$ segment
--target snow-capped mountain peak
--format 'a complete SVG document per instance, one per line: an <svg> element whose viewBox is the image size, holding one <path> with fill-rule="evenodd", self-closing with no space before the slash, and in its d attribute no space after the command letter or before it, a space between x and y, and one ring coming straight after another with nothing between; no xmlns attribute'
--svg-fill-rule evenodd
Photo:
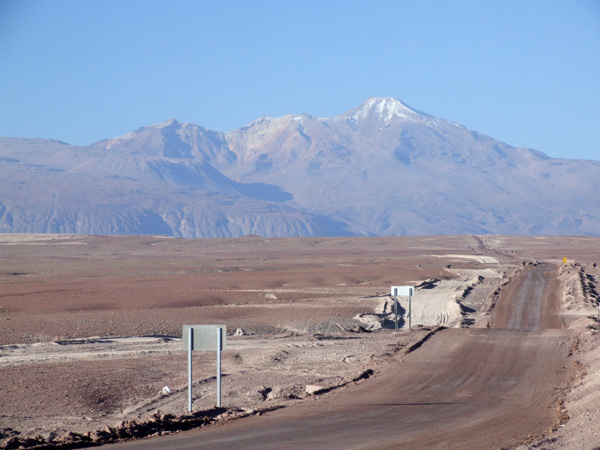
<svg viewBox="0 0 600 450"><path fill-rule="evenodd" d="M428 117L414 110L401 101L397 99L389 97L382 98L376 97L371 97L360 105L344 114L344 116L359 121L369 118L374 118L381 122L386 122L394 118L413 120L424 116Z"/></svg>

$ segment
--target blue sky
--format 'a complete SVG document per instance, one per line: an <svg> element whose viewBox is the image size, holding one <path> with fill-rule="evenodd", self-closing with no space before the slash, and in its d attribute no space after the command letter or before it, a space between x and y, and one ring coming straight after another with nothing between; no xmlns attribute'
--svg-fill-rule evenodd
<svg viewBox="0 0 600 450"><path fill-rule="evenodd" d="M374 1L308 1L48 0L0 0L0 136L53 138L81 146L171 118L220 131L235 129L261 116L304 112L317 116L334 116L354 107L371 96L397 97L416 109L456 122L514 146L538 149L554 157L600 159L600 0Z"/></svg>

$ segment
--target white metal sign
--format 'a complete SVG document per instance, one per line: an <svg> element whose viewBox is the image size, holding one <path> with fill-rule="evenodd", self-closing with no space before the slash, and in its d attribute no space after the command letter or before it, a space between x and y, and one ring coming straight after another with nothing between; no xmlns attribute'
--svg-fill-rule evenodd
<svg viewBox="0 0 600 450"><path fill-rule="evenodd" d="M391 286L391 295L394 300L395 329L396 332L398 329L398 303L397 296L408 296L409 301L408 314L408 318L409 330L411 330L411 300L414 293L414 286Z"/></svg>
<svg viewBox="0 0 600 450"><path fill-rule="evenodd" d="M414 287L412 286L392 286L391 289L391 295L394 296L405 296L414 295Z"/></svg>
<svg viewBox="0 0 600 450"><path fill-rule="evenodd" d="M223 337L220 350L226 350L226 325L183 325L183 340L184 349L188 350L190 329L193 328L192 350L197 351L214 351L218 350L217 345L217 329L222 329L222 335Z"/></svg>
<svg viewBox="0 0 600 450"><path fill-rule="evenodd" d="M217 354L217 397L216 406L221 407L221 351L225 349L226 343L226 325L183 325L183 345L188 351L188 410L192 412L192 353L194 350L203 351L212 351L216 350Z"/></svg>

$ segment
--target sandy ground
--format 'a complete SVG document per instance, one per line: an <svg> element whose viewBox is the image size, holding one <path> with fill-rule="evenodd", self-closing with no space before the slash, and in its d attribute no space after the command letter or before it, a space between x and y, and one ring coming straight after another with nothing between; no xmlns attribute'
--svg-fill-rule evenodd
<svg viewBox="0 0 600 450"><path fill-rule="evenodd" d="M558 423L560 402L563 392L556 386L566 386L576 371L569 354L573 342L558 315L560 303L556 265L541 263L528 265L501 292L494 310L490 328L444 328L437 331L414 352L394 357L369 381L345 388L339 395L327 396L267 413L262 418L250 417L230 424L134 442L118 443L108 448L128 450L166 450L191 448L214 449L228 448L278 450L283 448L376 449L398 449L425 450L455 448L466 450L491 450L514 447L534 436L542 436Z"/></svg>
<svg viewBox="0 0 600 450"><path fill-rule="evenodd" d="M564 320L579 340L574 352L580 369L569 390L563 410L570 419L549 438L528 443L527 448L595 448L600 446L598 386L600 363L595 307L598 303L600 238L473 237L337 238L267 239L254 236L227 240L185 240L156 237L108 237L53 235L0 235L0 443L4 449L16 444L28 446L74 441L83 436L100 441L118 437L114 430L160 417L187 417L187 356L180 338L182 324L226 324L228 349L223 354L223 410L212 410L216 399L215 355L210 352L194 353L194 409L197 415L224 418L252 414L287 403L343 391L344 387L376 375L382 363L408 350L438 325L453 327L487 327L499 292L523 266L537 259L561 264L564 256L570 261L561 267ZM400 298L401 331L395 334L390 285L417 286L412 302L412 333L406 327L407 298Z"/></svg>

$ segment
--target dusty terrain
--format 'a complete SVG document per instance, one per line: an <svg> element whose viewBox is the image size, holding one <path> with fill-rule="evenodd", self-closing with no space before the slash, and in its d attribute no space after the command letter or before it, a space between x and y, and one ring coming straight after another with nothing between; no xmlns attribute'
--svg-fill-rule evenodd
<svg viewBox="0 0 600 450"><path fill-rule="evenodd" d="M600 446L598 391L600 360L597 316L600 238L476 237L337 238L267 239L254 236L228 240L184 240L155 237L98 237L55 235L1 235L0 348L0 438L3 446L38 446L80 441L99 442L129 437L123 428L135 429L138 435L158 432L251 414L290 403L323 396L344 396L344 391L377 376L392 358L402 358L440 326L488 328L498 296L522 270L536 260L557 264L562 320L573 336L573 378L563 386L564 402L557 414L557 431L527 440L526 448L595 448ZM223 409L215 409L215 355L205 352L194 353L194 415L187 414L186 353L180 338L182 324L226 324L228 349L223 355ZM401 332L394 333L390 285L414 285L412 333L401 318ZM406 315L407 298L400 298L401 314Z"/></svg>

